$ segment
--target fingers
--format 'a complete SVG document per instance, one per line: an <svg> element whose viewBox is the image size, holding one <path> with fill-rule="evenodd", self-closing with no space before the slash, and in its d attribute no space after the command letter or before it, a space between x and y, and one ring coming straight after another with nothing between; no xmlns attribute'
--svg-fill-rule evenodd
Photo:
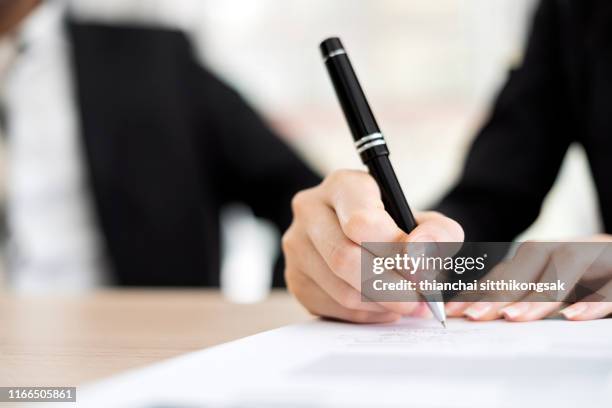
<svg viewBox="0 0 612 408"><path fill-rule="evenodd" d="M357 290L361 290L361 247L345 236L333 211L328 207L320 202L314 201L307 203L302 211L304 216L309 222L305 222L302 227L307 237L300 239L300 259L305 259L304 247L308 248L311 243L326 265L326 270L334 274ZM301 268L310 271L311 269Z"/></svg>
<svg viewBox="0 0 612 408"><path fill-rule="evenodd" d="M561 313L566 319L576 321L597 319L607 317L612 313L612 302L596 302L588 301L588 297L585 301L578 302L562 310ZM609 281L605 284L597 291L597 295L603 296L603 299L612 299L612 281Z"/></svg>
<svg viewBox="0 0 612 408"><path fill-rule="evenodd" d="M353 321L392 320L400 315L429 313L421 307L417 293L407 294L406 300L401 302L363 302L361 291L363 284L361 266L362 256L372 255L361 247L361 242L381 242L434 241L441 242L463 240L463 232L458 224L437 213L432 212L419 215L417 219L420 225L409 235L400 229L384 209L379 190L373 178L366 173L358 171L338 171L329 176L320 186L298 193L292 201L294 221L283 237L283 248L287 262L286 276L292 291L308 310L317 315ZM394 271L385 276L385 282L391 283L405 279ZM350 313L362 313L355 316ZM373 297L365 291L366 296Z"/></svg>
<svg viewBox="0 0 612 408"><path fill-rule="evenodd" d="M501 310L511 302L475 302L464 310L463 314L469 319L475 321L488 321L498 319L502 316Z"/></svg>
<svg viewBox="0 0 612 408"><path fill-rule="evenodd" d="M448 317L462 317L464 312L473 302L447 302L445 305L445 310Z"/></svg>
<svg viewBox="0 0 612 408"><path fill-rule="evenodd" d="M450 307L453 316L463 316L473 321L488 321L503 318L513 321L519 321L546 317L547 313L547 308L535 306L530 309L530 303L524 301L521 305L511 301L520 300L529 294L527 291L515 293L501 291L487 295L487 301L473 302L474 303L457 302L458 304ZM555 244L547 245L541 243L526 242L519 247L515 255L511 260L499 263L490 273L485 276L486 280L496 281L521 276L521 281L536 281L543 273Z"/></svg>
<svg viewBox="0 0 612 408"><path fill-rule="evenodd" d="M539 277L535 280L539 283L553 282L559 279L567 284L564 291L557 290L551 295L545 295L541 293L533 292L526 294L523 299L504 308L500 311L507 321L531 321L545 318L560 310L563 304L561 300L566 298L580 280L586 275L597 258L601 255L602 249L600 245L582 245L575 243L556 244L549 247L541 243L534 244L526 243L532 245L523 245L523 252L515 257L519 263L535 268L541 262L543 253L548 252L548 259L545 265L539 273ZM538 271L534 270L526 272L534 277ZM517 273L519 272L514 264L511 268ZM535 245L542 249L532 250ZM530 256L538 260L528 260ZM541 301L548 298L552 301Z"/></svg>
<svg viewBox="0 0 612 408"><path fill-rule="evenodd" d="M503 316L507 321L520 322L525 322L543 319L557 312L562 307L563 303L561 302L516 302L500 310Z"/></svg>
<svg viewBox="0 0 612 408"><path fill-rule="evenodd" d="M333 211L319 200L315 192L311 191L294 200L294 210L297 219L283 237L283 248L287 261L312 279L318 286L338 303L349 309L371 311L389 311L400 314L408 314L419 305L415 302L389 302L379 303L362 301L361 292L361 262L362 248L347 238L343 233Z"/></svg>
<svg viewBox="0 0 612 408"><path fill-rule="evenodd" d="M552 296L534 292L526 293L519 302L482 302L474 303L456 302L447 304L447 313L451 316L465 316L471 320L490 320L502 317L508 321L517 322L524 322L542 319L557 313L562 308L563 303L554 299L566 299L578 283L583 284L584 280L596 278L610 279L609 268L611 257L607 249L609 245L596 245L574 242L570 243L524 243L512 260L501 264L487 277L493 280L520 274L521 280L542 283L552 283L558 279L566 284L565 290L556 290ZM568 320L587 320L603 318L612 314L612 302L590 301L597 297L608 300L612 298L612 281L608 281L604 286L585 299L561 310L561 314ZM497 295L503 299L507 294ZM599 242L596 238L593 242Z"/></svg>
<svg viewBox="0 0 612 408"><path fill-rule="evenodd" d="M540 293L531 292L524 292L509 294L505 292L497 294L493 297L505 300L510 299L521 300L517 302L504 301L476 303L465 311L465 315L471 320L479 321L492 320L502 317L507 321L522 322L543 319L558 311L563 303L559 301L544 302ZM512 259L497 266L488 278L494 280L511 276L515 277L520 276L522 281L531 282L541 282L553 279L556 270L555 265L562 255L566 259L566 251L559 251L559 244L526 242L520 246ZM582 274L584 269L574 261L568 262L567 266L563 265L563 278L567 281L572 282L572 287ZM555 293L560 300L566 296Z"/></svg>
<svg viewBox="0 0 612 408"><path fill-rule="evenodd" d="M468 302L449 302L446 306L446 312L448 317L460 317L464 316L473 321L485 321L497 319L501 317L508 321L515 322L525 322L543 319L556 313L562 306L563 302L518 302L514 303L502 302L475 302L471 304ZM600 319L612 315L612 302L578 302L561 310L560 313L568 320L578 321Z"/></svg>
<svg viewBox="0 0 612 408"><path fill-rule="evenodd" d="M486 275L484 279L494 281L499 281L509 279L517 279L523 282L535 282L539 280L547 265L550 257L557 245L556 243L548 243L527 241L519 246L514 256L509 260L501 262L495 266L491 272ZM512 292L500 291L487 296L488 299L496 301L519 301L530 293L526 290Z"/></svg>
<svg viewBox="0 0 612 408"><path fill-rule="evenodd" d="M589 320L604 318L612 314L612 302L578 302L562 310L561 314L568 320L578 321Z"/></svg>
<svg viewBox="0 0 612 408"><path fill-rule="evenodd" d="M346 321L357 323L383 323L392 322L402 317L398 314L387 312L375 312L351 309L344 307L333 299L324 291L311 279L306 275L295 269L288 268L286 272L286 278L289 289L305 308L312 314L318 316Z"/></svg>
<svg viewBox="0 0 612 408"><path fill-rule="evenodd" d="M519 322L531 321L545 318L557 312L563 304L562 302L475 302L471 303L467 302L449 302L446 306L447 315L450 317L465 317L470 320L475 321L489 321L503 318L508 321Z"/></svg>
<svg viewBox="0 0 612 408"><path fill-rule="evenodd" d="M381 198L379 189L374 179L368 173L357 171L338 171L329 176L323 184L324 202L331 207L335 213L341 228L346 237L357 244L364 242L458 242L463 241L464 234L462 229L458 223L436 212L424 212L416 216L418 226L409 235L398 227L391 217L385 210Z"/></svg>
<svg viewBox="0 0 612 408"><path fill-rule="evenodd" d="M471 303L467 302L449 302L446 306L447 315L450 317L465 317L473 321L489 321L503 318L508 321L512 321L516 322L523 321L530 321L544 318L558 311L562 304L561 302L475 302Z"/></svg>
<svg viewBox="0 0 612 408"><path fill-rule="evenodd" d="M303 264L309 272L308 275L314 282L318 286L330 296L334 301L348 309L375 312L387 312L388 310L374 302L363 301L361 293L355 288L339 277L331 271L323 259L316 250L314 246L306 239L305 244L302 250L302 257L306 260Z"/></svg>
<svg viewBox="0 0 612 408"><path fill-rule="evenodd" d="M549 260L538 281L539 283L554 282L559 279L566 284L565 290L558 290L554 292L552 296L548 295L546 300L561 300L566 299L573 290L578 282L589 275L589 272L595 262L600 256L603 250L602 245L578 243L573 242L571 243L566 243L556 246L549 256ZM542 300L545 295L534 293L530 293L522 301Z"/></svg>

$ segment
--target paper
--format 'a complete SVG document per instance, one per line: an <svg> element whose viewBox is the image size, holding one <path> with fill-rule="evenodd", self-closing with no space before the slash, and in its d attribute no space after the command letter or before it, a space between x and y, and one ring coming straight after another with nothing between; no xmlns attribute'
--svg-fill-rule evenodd
<svg viewBox="0 0 612 408"><path fill-rule="evenodd" d="M459 407L567 406L610 407L612 402L612 320L581 322L550 320L528 323L489 322L485 323L451 319L446 330L434 320L408 319L389 325L354 325L316 320L271 331L184 356L116 377L81 389L78 397L79 407L139 407L143 408L248 407Z"/></svg>

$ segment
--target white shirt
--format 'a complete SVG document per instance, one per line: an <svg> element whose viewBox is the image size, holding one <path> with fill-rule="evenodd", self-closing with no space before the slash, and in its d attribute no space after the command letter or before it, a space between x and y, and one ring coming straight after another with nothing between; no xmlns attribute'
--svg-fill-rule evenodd
<svg viewBox="0 0 612 408"><path fill-rule="evenodd" d="M4 120L6 119L4 109L4 87L6 83L6 78L9 73L17 54L17 47L14 38L10 35L0 38L0 114L2 114L0 126L0 217L4 214L6 202L6 147L4 141L6 140L5 129L6 123ZM6 279L5 257L5 253L4 249L0 244L0 288L4 287ZM5 231L5 220L0 218L3 234Z"/></svg>
<svg viewBox="0 0 612 408"><path fill-rule="evenodd" d="M9 283L19 291L85 289L96 286L106 279L103 244L96 221L83 151L70 62L70 47L66 37L64 22L64 5L59 1L43 2L25 21L19 32L19 36L25 48L14 63L6 79L5 94L8 117L7 201L9 238L7 255Z"/></svg>

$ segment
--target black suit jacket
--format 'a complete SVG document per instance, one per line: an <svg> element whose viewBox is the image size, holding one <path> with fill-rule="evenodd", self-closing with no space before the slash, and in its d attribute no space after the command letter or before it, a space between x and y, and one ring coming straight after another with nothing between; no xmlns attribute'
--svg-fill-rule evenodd
<svg viewBox="0 0 612 408"><path fill-rule="evenodd" d="M116 283L123 285L219 285L219 209L228 202L243 202L250 206L256 215L270 220L283 230L290 222L290 199L296 191L316 184L318 179L251 109L239 95L198 64L187 39L181 32L164 29L79 23L69 18L66 25L71 47L84 150L98 217ZM276 269L275 284L281 284L280 268Z"/></svg>
<svg viewBox="0 0 612 408"><path fill-rule="evenodd" d="M543 0L537 9L522 66L512 71L506 84L498 97L488 122L476 138L468 155L462 175L458 183L439 205L438 209L462 223L468 241L510 241L529 226L538 216L543 200L554 182L567 150L571 143L580 143L585 149L597 190L605 231L612 232L612 3L604 0Z"/></svg>

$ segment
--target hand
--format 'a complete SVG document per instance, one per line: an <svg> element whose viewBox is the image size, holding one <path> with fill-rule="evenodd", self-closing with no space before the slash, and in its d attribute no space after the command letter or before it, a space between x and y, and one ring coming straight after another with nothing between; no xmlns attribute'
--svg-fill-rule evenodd
<svg viewBox="0 0 612 408"><path fill-rule="evenodd" d="M328 176L319 186L297 193L292 202L294 217L292 224L283 237L283 247L286 263L285 277L289 289L304 306L314 315L354 322L369 323L394 321L402 315L427 313L426 306L418 302L363 302L361 292L361 242L454 242L463 241L463 231L456 222L438 213L428 212L417 214L418 227L408 235L401 230L384 209L378 187L372 176L360 171L337 171Z"/></svg>
<svg viewBox="0 0 612 408"><path fill-rule="evenodd" d="M565 243L526 242L521 245L512 259L495 267L487 277L493 275L520 276L522 282L550 282L557 278L567 283L568 287L561 295L568 294L578 284L589 288L604 300L612 300L612 235L596 235L586 239ZM483 321L504 318L509 321L523 322L541 319L559 312L568 320L589 320L602 318L612 314L612 302L600 301L588 301L589 297L564 308L566 302L543 302L537 293L524 293L519 295L520 301L514 302L449 302L446 306L446 311L449 316L465 316L471 320Z"/></svg>

